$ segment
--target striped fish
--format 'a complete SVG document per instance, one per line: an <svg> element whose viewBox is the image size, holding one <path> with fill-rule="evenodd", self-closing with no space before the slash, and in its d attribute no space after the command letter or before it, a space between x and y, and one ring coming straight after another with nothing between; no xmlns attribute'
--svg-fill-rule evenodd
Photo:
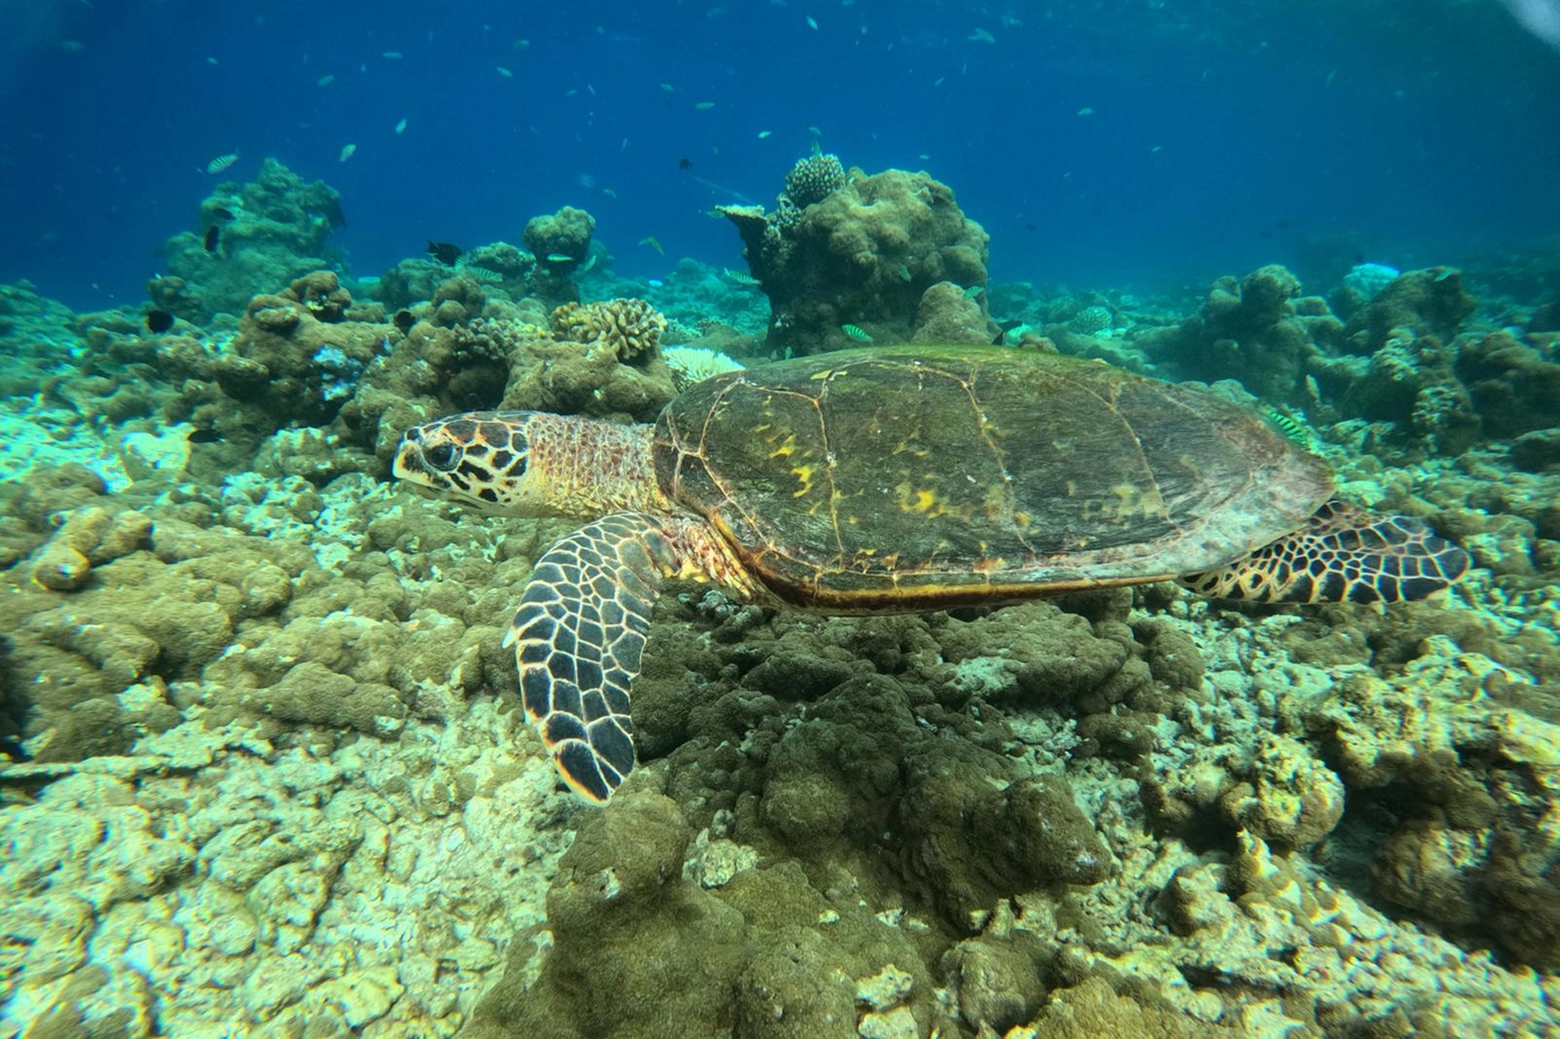
<svg viewBox="0 0 1560 1039"><path fill-rule="evenodd" d="M218 174L228 169L238 161L239 157L237 152L219 155L211 159L206 166L206 173L213 175Z"/></svg>

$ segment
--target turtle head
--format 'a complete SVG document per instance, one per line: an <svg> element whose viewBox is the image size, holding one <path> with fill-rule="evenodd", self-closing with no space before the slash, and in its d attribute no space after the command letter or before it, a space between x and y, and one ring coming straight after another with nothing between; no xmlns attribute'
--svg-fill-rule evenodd
<svg viewBox="0 0 1560 1039"><path fill-rule="evenodd" d="M544 475L532 464L534 436L540 415L520 410L459 413L405 430L391 467L396 478L421 490L498 510L524 515L555 515L558 510L550 499Z"/></svg>

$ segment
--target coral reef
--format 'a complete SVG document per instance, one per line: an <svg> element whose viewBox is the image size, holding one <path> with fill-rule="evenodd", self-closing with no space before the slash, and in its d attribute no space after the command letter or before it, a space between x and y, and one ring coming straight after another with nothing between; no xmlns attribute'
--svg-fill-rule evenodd
<svg viewBox="0 0 1560 1039"><path fill-rule="evenodd" d="M988 322L969 332L966 321L947 321L939 315L945 304L922 300L939 283L954 283L957 293L986 284L987 237L978 224L962 215L951 189L926 174L889 170L870 176L857 169L837 177L838 158L819 154L796 164L776 210L767 214L758 206L721 207L742 236L749 267L770 300L771 313L766 346L773 353L804 354L859 344L841 330L845 324L861 327L878 342L908 342L921 327L933 327L958 337L949 341L989 343L998 330ZM924 321L919 317L924 305L929 311Z"/></svg>
<svg viewBox="0 0 1560 1039"><path fill-rule="evenodd" d="M1163 585L923 616L819 617L772 611L679 583L658 604L632 706L643 766L605 810L585 810L557 792L546 752L523 722L505 631L534 560L567 526L474 513L387 487L385 466L402 427L455 409L533 407L648 420L687 381L755 359L762 298L750 279L685 261L654 288L591 271L602 302L581 303L576 279L601 251L581 210L540 219L526 246L483 245L451 265L404 260L372 292L314 262L261 280L213 319L202 257L157 287L180 318L153 333L137 307L74 315L23 285L0 288L0 734L3 1033L35 1036L196 1034L643 1037L1322 1036L1557 1034L1560 619L1560 354L1526 309L1506 301L1475 310L1456 270L1411 271L1333 308L1276 266L1215 284L1194 318L1157 297L985 284L984 239L935 180L895 170L869 177L816 156L794 168L776 214L733 211L777 313L809 315L812 339L771 327L770 349L846 346L842 323L889 339L992 341L1000 315L1014 348L1059 348L1207 378L1237 377L1304 415L1352 499L1425 517L1469 546L1480 568L1444 600L1380 613L1355 606L1239 610ZM268 166L255 187L223 186L204 212L269 211L283 229L221 238L238 256L272 235L317 258L333 197Z"/></svg>

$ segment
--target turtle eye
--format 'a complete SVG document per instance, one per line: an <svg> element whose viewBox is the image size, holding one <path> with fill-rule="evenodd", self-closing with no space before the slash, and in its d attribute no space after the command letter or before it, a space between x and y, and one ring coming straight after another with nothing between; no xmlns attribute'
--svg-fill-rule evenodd
<svg viewBox="0 0 1560 1039"><path fill-rule="evenodd" d="M430 468L442 472L447 472L453 470L456 464L458 453L455 446L446 441L425 447L423 451L423 460Z"/></svg>

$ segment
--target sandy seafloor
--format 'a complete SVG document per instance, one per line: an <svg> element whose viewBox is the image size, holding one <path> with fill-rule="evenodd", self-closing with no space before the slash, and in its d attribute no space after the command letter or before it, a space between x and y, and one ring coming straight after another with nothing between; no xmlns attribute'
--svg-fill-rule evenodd
<svg viewBox="0 0 1560 1039"><path fill-rule="evenodd" d="M1560 734L1555 447L1521 467L1508 440L1481 437L1454 456L1375 449L1366 421L1317 425L1346 496L1428 516L1474 551L1476 571L1447 597L1382 613L1366 606L1234 610L1164 585L959 615L845 620L739 608L684 585L663 596L635 703L647 763L606 811L564 795L515 702L513 660L499 645L531 559L569 524L486 517L394 489L385 480L386 430L343 440L338 417L260 437L193 438L220 402L181 348L220 360L263 333L181 322L171 347L127 317L81 319L19 287L8 289L8 395L0 406L4 693L12 752L0 771L0 1036L185 1036L810 1035L1544 1036L1560 1033ZM1121 328L1087 332L1105 357L1126 351ZM112 373L96 360L108 342L121 353Z"/></svg>

